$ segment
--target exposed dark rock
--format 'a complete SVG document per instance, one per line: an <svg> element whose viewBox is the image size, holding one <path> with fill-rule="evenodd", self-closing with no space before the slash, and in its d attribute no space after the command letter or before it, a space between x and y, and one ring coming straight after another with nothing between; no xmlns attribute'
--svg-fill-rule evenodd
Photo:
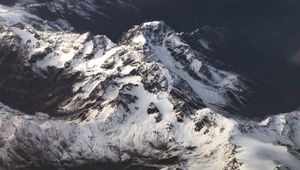
<svg viewBox="0 0 300 170"><path fill-rule="evenodd" d="M159 113L159 111L157 107L156 107L154 103L151 103L149 106L149 107L147 111L148 115L149 114Z"/></svg>

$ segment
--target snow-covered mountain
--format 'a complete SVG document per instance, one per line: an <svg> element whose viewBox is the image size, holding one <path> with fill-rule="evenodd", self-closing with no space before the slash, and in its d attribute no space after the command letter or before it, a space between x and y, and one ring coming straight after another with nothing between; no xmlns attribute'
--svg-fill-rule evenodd
<svg viewBox="0 0 300 170"><path fill-rule="evenodd" d="M0 6L0 102L0 169L137 169L289 169L297 169L300 164L299 155L298 112L257 119L252 118L261 116L261 109L253 97L256 84L250 78L217 59L219 42L212 38L222 39L222 32L205 27L191 33L178 33L162 21L148 22L134 27L124 34L121 40L114 44L107 36L73 32L74 28L67 18L62 17L51 20L46 20L27 9L23 5L34 6L35 1L21 1L22 5L18 5L12 7ZM55 1L61 6L49 6L49 10L59 15L66 14L59 8L66 5L80 16L91 17L87 9L94 9L96 1ZM209 30L213 36L202 35ZM104 2L110 5L110 0ZM50 2L43 2L48 6Z"/></svg>
<svg viewBox="0 0 300 170"><path fill-rule="evenodd" d="M38 114L34 116L29 116L2 105L0 113L1 123L1 145L0 164L2 169L57 169L61 168L66 169L146 169L224 169L290 169L297 170L300 164L299 157L299 112L295 112L271 117L261 122L238 118L227 118L208 109L199 109L194 114L184 118L178 122L176 115L167 111L152 109L150 111L125 113L120 110L106 115L91 119L89 117L85 122L79 119L73 120L49 119L45 114Z"/></svg>
<svg viewBox="0 0 300 170"><path fill-rule="evenodd" d="M8 68L3 67L3 84L12 84L4 87L3 102L12 103L17 108L28 112L41 111L53 114L59 114L83 112L79 109L88 109L95 105L103 105L103 101L109 100L115 100L119 97L118 93L130 84L135 85L140 84L146 91L159 95L164 92L171 95L165 97L181 97L184 103L193 103L196 109L205 106L225 112L239 110L244 106L251 89L247 89L248 82L243 76L221 69L226 64L215 61L209 61L208 57L199 50L195 50L185 42L181 34L177 33L162 22L145 23L132 29L126 33L118 44L114 44L106 36L94 36L88 33L78 34L63 30L70 24L62 20L46 23L42 20L28 15L26 19L30 24L29 25L16 16L7 12L7 20L3 14L2 39L3 63L14 63L6 64ZM209 42L203 39L198 39L203 51L210 51ZM26 106L29 101L38 105ZM40 27L41 22L47 26ZM41 108L39 102L46 106ZM18 77L22 77L21 81Z"/></svg>

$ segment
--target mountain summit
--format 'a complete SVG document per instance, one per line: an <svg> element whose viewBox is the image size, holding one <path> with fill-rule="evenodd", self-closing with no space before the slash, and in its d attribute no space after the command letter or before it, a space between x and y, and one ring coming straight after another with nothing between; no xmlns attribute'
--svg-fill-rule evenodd
<svg viewBox="0 0 300 170"><path fill-rule="evenodd" d="M220 59L226 34L222 29L210 27L202 27L190 33L178 33L162 21L147 22L135 26L124 34L116 43L104 35L94 35L89 32L79 33L68 17L60 17L69 14L82 16L91 19L91 13L106 16L95 8L96 1L64 1L46 2L20 0L13 6L0 6L0 170L59 169L273 169L296 169L300 166L299 155L299 112L294 112L269 116L277 113L267 112L278 108L264 97L257 97L261 90L259 85L246 74ZM43 14L33 10L46 8L46 12L55 13L59 17L51 19L43 18ZM117 2L124 7L138 9L131 5L122 1ZM105 1L109 5L116 4Z"/></svg>

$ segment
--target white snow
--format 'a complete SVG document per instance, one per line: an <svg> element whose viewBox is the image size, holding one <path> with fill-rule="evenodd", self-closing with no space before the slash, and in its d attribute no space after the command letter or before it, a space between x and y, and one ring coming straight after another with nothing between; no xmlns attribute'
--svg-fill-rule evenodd
<svg viewBox="0 0 300 170"><path fill-rule="evenodd" d="M94 44L93 41L89 41L89 42L85 44L83 52L83 55L86 56L92 53L94 48Z"/></svg>
<svg viewBox="0 0 300 170"><path fill-rule="evenodd" d="M159 25L163 22L161 21L155 21L151 22L147 22L143 24L143 27L151 27L155 29L159 28L158 27L158 25Z"/></svg>
<svg viewBox="0 0 300 170"><path fill-rule="evenodd" d="M132 41L134 42L132 43L141 44L145 44L146 42L146 41L145 37L141 34L140 35L135 37Z"/></svg>
<svg viewBox="0 0 300 170"><path fill-rule="evenodd" d="M129 44L114 45L109 39L105 48L100 36L93 36L88 33L84 34L78 34L60 31L34 31L42 38L38 41L29 30L31 25L24 21L24 16L30 16L20 9L12 9L0 6L0 23L6 25L26 43L30 41L29 57L48 48L54 49L43 58L33 64L37 69L46 70L51 66L64 69L67 62L71 64L65 73L81 72L83 76L73 86L74 96L63 103L60 108L67 112L81 109L88 105L99 101L90 98L92 93L97 89L97 97L101 97L104 101L98 105L100 109L89 107L87 111L85 120L67 120L60 118L53 119L40 112L36 116L25 115L0 103L0 161L10 168L15 167L15 161L23 162L16 151L21 148L24 153L30 155L25 163L37 164L48 161L54 165L63 166L83 165L92 160L117 162L128 159L133 156L155 160L179 156L181 164L167 165L158 164L157 167L174 169L178 168L196 170L200 169L209 170L232 168L230 164L234 159L242 165L238 168L247 170L260 169L270 170L279 167L286 167L292 170L297 170L300 165L299 158L289 150L297 151L300 147L300 112L295 112L271 117L261 122L252 120L234 117L225 117L208 108L200 109L194 114L187 113L188 116L183 116L183 122L178 122L173 102L169 93L178 78L184 80L203 101L207 106L228 104L222 93L223 88L237 89L236 84L240 85L239 78L236 74L224 71L211 66L195 56L191 48L173 31L169 37L165 35L162 46L150 44L146 45L150 38L141 33L134 37ZM145 77L140 74L153 66L158 66L158 71L146 78L154 79L155 76L167 79L168 89L150 93L145 87L142 81ZM174 49L185 48L183 56L192 64L185 66L176 61L167 47L167 40ZM135 97L135 101L131 103L125 103L129 110L114 102L119 99L121 93ZM157 29L162 22L155 21L143 24L142 27ZM84 17L89 17L87 13L82 13L76 5L68 4L71 9ZM160 112L149 115L147 111L150 104L154 104ZM8 25L23 22L27 26L24 30ZM213 77L209 78L199 71L205 66ZM200 79L195 79L185 69L191 69ZM203 40L199 40L203 47L209 49L209 43ZM91 5L95 1L90 1L83 6L94 10ZM195 129L198 122L203 126L197 132ZM129 75L135 69L140 69L136 75ZM133 60L130 64L125 65L126 58ZM102 66L113 63L111 67L106 68ZM138 50L145 46L149 51ZM109 82L102 86L103 81ZM123 88L130 84L130 88ZM21 11L19 15L16 11Z"/></svg>
<svg viewBox="0 0 300 170"><path fill-rule="evenodd" d="M54 54L52 53L48 54L43 60L38 60L36 63L36 65L38 68L46 70L49 67L54 66L58 68L63 68L65 65L65 63L71 60L72 60L76 53L76 51L72 51L74 50L71 51L67 53Z"/></svg>
<svg viewBox="0 0 300 170"><path fill-rule="evenodd" d="M115 55L116 52L123 48L124 47L120 46L118 47L112 48L109 50L104 53L106 54L103 54L103 49L99 49L99 51L95 54L94 58L85 62L78 63L78 65L74 65L74 71L80 71L88 75L99 73L102 71L101 67L105 62L106 61Z"/></svg>
<svg viewBox="0 0 300 170"><path fill-rule="evenodd" d="M183 71L182 66L178 62L173 59L166 47L162 46L163 47L153 47L155 51L154 50L154 55L158 57L161 62L172 72L177 74L190 85L195 92L203 99L204 103L209 106L213 103L215 103L224 104L225 102L223 98L218 92L211 88L206 86L201 82L191 77L187 72Z"/></svg>
<svg viewBox="0 0 300 170"><path fill-rule="evenodd" d="M292 155L288 151L287 147L283 146L277 146L270 142L271 143L268 142L260 141L259 136L251 136L249 137L246 135L243 136L235 137L233 142L239 146L241 146L243 151L239 154L238 153L238 158L241 162L245 162L244 163L241 168L242 169L248 170L248 169L252 170L259 169L272 170L283 165L290 168L291 169L295 170L299 168L300 166L300 161ZM268 140L268 138L266 138L262 140ZM272 141L275 142L277 141Z"/></svg>
<svg viewBox="0 0 300 170"><path fill-rule="evenodd" d="M131 94L138 96L139 101L131 106L132 111L135 106L141 106L136 110L131 112L126 119L120 122L116 121L111 121L112 116L115 117L119 114L124 115L128 113L122 112L117 113L114 108L107 107L100 113L96 110L90 110L94 118L97 114L97 119L91 119L92 121L81 123L59 120L38 119L31 116L13 115L18 112L6 107L1 107L0 112L0 138L5 140L6 145L2 145L0 149L0 159L5 161L8 164L13 163L6 155L10 147L14 147L14 141L18 147L22 143L26 143L26 146L33 147L38 150L46 150L50 149L53 152L41 152L40 159L47 155L47 159L54 159L51 155L59 149L60 142L65 141L68 151L64 149L61 160L89 158L108 159L115 161L119 161L120 157L126 158L125 152L134 152L139 155L156 158L167 156L165 152L151 147L152 146L159 147L166 144L169 148L167 152L170 155L180 155L182 159L187 159L183 166L188 169L224 169L234 157L242 166L238 169L247 170L263 169L272 170L277 167L286 167L292 170L297 170L300 165L300 161L294 155L289 152L287 147L276 142L286 136L281 136L274 123L262 126L260 122L246 120L239 118L227 118L213 112L209 109L199 110L192 118L185 118L183 123L177 123L175 115L172 111L172 105L168 100L166 94L161 94L161 98L157 98L152 94L148 92L140 84L132 90ZM156 124L154 117L146 113L147 107L152 102L157 106L162 114L162 121ZM300 123L295 117L300 115L300 112L289 113L284 115L292 124L285 127L292 128L290 132L295 133L299 130L297 126L292 126ZM30 131L30 136L35 136L43 139L45 134L52 144L47 145L43 144L41 140L32 140L36 137L30 138L22 136L23 141L15 141L16 137L20 137ZM196 122L204 118L206 116L212 125L206 124L199 133L194 130ZM195 150L185 150L186 147L195 147ZM244 127L248 127L249 131L240 130ZM77 161L79 165L85 163L84 161ZM276 119L279 117L275 116L267 119ZM112 149L118 147L118 153ZM15 133L17 128L20 133ZM32 155L32 159L38 155ZM207 129L209 133L204 133ZM233 151L234 147L238 150ZM27 150L30 154L31 150Z"/></svg>

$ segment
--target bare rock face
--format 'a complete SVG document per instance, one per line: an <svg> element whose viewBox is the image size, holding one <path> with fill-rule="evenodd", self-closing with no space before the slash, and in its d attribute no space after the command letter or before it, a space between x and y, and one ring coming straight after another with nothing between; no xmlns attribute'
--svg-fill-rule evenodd
<svg viewBox="0 0 300 170"><path fill-rule="evenodd" d="M260 117L261 110L254 111L255 105L252 94L255 83L246 76L235 71L216 59L210 51L217 50L218 44L209 40L210 36L203 39L197 32L189 34L176 32L163 22L149 22L136 26L127 32L119 42L114 43L105 36L74 33L68 21L60 19L46 21L19 8L0 6L0 102L0 165L0 169L91 169L163 169L281 169L296 169L300 164L298 153L299 148L298 129L298 112L275 116L262 120L253 120L244 117ZM77 5L83 8L89 3L83 5L78 1L65 1L78 13Z"/></svg>

